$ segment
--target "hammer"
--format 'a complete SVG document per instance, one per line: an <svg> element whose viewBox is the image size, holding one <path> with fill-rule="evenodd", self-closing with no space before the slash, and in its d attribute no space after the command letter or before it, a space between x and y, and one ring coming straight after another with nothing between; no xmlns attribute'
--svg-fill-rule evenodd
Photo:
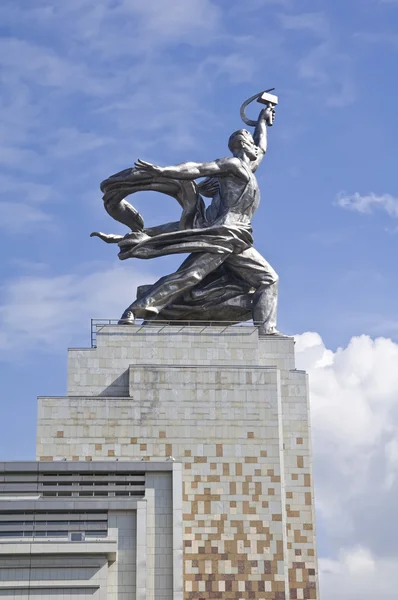
<svg viewBox="0 0 398 600"><path fill-rule="evenodd" d="M271 108L271 109L275 109L273 108L278 105L278 98L277 96L270 93L268 92L272 92L276 88L272 88L270 89L265 91L257 98L257 102L258 102L267 106ZM275 113L272 113L272 117L271 121L269 124L271 127L273 123L273 114Z"/></svg>
<svg viewBox="0 0 398 600"><path fill-rule="evenodd" d="M278 103L278 97L270 93L276 88L272 88L262 92L258 93L253 96L245 101L242 105L240 110L240 114L242 119L247 125L252 126L256 126L257 122L247 118L245 110L248 105L255 100L273 109ZM269 124L272 125L272 123Z"/></svg>
<svg viewBox="0 0 398 600"><path fill-rule="evenodd" d="M275 88L271 88L271 89L265 91L257 98L257 102L268 105L270 105L273 107L277 105L278 105L278 97L275 95L268 93L275 90Z"/></svg>

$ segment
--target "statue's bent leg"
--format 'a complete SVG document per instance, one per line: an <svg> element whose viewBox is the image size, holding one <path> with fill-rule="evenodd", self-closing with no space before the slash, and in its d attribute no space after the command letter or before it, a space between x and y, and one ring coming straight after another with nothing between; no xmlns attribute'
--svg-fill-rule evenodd
<svg viewBox="0 0 398 600"><path fill-rule="evenodd" d="M259 328L259 335L266 335L277 334L279 333L276 327L278 291L278 280L273 283L262 286L255 292L252 311L253 315L253 321Z"/></svg>
<svg viewBox="0 0 398 600"><path fill-rule="evenodd" d="M261 255L255 248L250 248L241 253L230 255L225 262L226 267L233 271L235 275L239 277L251 285L256 290L254 294L252 311L254 323L259 326L259 331L260 335L268 335L278 333L276 327L278 291L278 275L271 266Z"/></svg>
<svg viewBox="0 0 398 600"><path fill-rule="evenodd" d="M210 273L223 263L227 256L226 254L192 253L182 264L176 272L161 278L147 292L126 309L122 316L121 321L123 323L133 322L134 317L132 316L146 318L151 314L157 314L164 308L175 300L182 294L195 286L199 283Z"/></svg>

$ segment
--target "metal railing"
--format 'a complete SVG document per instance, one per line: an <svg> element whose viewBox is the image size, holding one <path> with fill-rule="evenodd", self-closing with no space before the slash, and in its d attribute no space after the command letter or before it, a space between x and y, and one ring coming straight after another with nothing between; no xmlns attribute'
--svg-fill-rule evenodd
<svg viewBox="0 0 398 600"><path fill-rule="evenodd" d="M211 327L221 328L220 334L231 328L251 328L252 330L249 335L253 334L261 324L250 321L239 323L235 321L220 321L176 320L159 320L147 321L143 319L136 319L134 325L139 327L131 330L134 334L138 334L143 328L156 327L157 329L156 333L158 334L166 330L168 327L179 328L176 333L182 332L185 327L194 327L200 330L196 333L201 333ZM105 327L119 324L119 319L91 319L91 348L97 348L97 334ZM122 327L128 331L131 326L123 324Z"/></svg>

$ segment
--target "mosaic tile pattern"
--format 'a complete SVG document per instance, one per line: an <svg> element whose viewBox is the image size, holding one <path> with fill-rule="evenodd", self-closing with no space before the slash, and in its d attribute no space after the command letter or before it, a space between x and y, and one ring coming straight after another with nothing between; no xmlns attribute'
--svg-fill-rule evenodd
<svg viewBox="0 0 398 600"><path fill-rule="evenodd" d="M124 336L125 328L113 328L119 335L100 338L97 350L72 351L69 398L40 398L39 409L38 454L43 460L60 457L84 460L125 458L147 460L171 457L183 463L184 588L186 600L234 599L281 600L318 599L317 568L306 374L294 370L294 347L291 339L258 339L257 335L202 335L193 330L191 335L160 335L132 336L129 343ZM109 372L105 375L98 372L106 364Z"/></svg>
<svg viewBox="0 0 398 600"><path fill-rule="evenodd" d="M290 600L317 599L319 595L317 581L317 566L315 538L315 520L311 457L311 444L309 420L308 382L302 373L290 372L288 379L282 391L283 395L284 455L286 490L286 523L288 546L289 584Z"/></svg>

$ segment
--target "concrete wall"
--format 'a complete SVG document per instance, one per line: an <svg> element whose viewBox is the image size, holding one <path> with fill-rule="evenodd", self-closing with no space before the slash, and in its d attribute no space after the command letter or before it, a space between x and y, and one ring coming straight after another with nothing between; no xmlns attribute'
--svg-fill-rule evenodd
<svg viewBox="0 0 398 600"><path fill-rule="evenodd" d="M55 598L65 600L73 600L77 598L81 600L106 600L112 597L107 594L107 571L108 559L103 556L82 556L77 557L48 557L10 556L6 558L0 558L0 597L24 599L35 597L45 600L51 600Z"/></svg>
<svg viewBox="0 0 398 600"><path fill-rule="evenodd" d="M91 598L98 600L182 600L182 563L181 464L170 462L153 463L135 462L62 462L30 462L0 463L0 522L0 597L30 597L71 599L77 597ZM42 497L39 490L58 489L57 479L61 482L60 489L76 490L71 495ZM79 496L79 488L85 490L90 481L97 483L98 496ZM124 494L130 494L129 480L140 490L137 496L115 496L114 487L122 489ZM76 522L87 537L79 541L71 541L68 530L76 531ZM91 526L98 527L100 517L101 537L90 536ZM109 492L104 492L106 480L117 484L109 483ZM42 481L50 479L50 486L43 487ZM70 485L63 485L67 479ZM145 489L141 491L143 481Z"/></svg>
<svg viewBox="0 0 398 600"><path fill-rule="evenodd" d="M307 382L306 374L294 369L294 342L291 338L273 337L259 339L255 327L218 328L130 327L112 326L97 333L97 349L70 351L68 398L40 398L37 449L39 459L52 460L63 457L73 460L121 459L164 460L171 456L183 463L184 591L186 599L239 598L265 600L318 599Z"/></svg>
<svg viewBox="0 0 398 600"><path fill-rule="evenodd" d="M117 538L117 559L109 565L109 579L108 590L109 598L113 598L119 600L135 600L136 594L136 567L137 539L136 512L126 511L110 511L108 518L110 536Z"/></svg>

